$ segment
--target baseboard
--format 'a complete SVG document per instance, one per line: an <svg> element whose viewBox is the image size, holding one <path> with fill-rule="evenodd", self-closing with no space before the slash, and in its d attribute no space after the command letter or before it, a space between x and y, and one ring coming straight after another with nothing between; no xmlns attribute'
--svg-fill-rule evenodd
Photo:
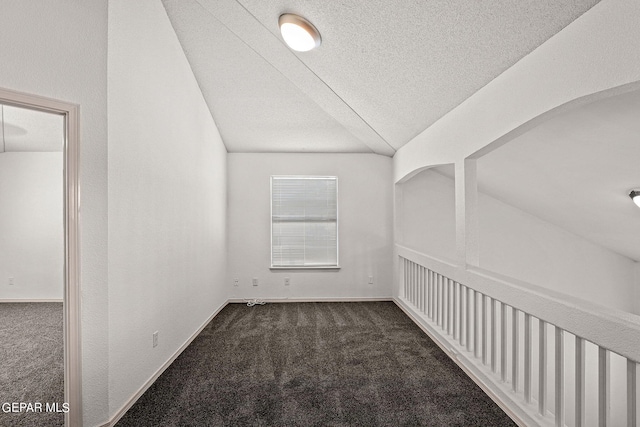
<svg viewBox="0 0 640 427"><path fill-rule="evenodd" d="M451 346L451 343L441 340L439 336L427 322L400 298L394 297L393 300L396 305L442 349L445 354L451 359L505 412L517 425L522 427L543 426L547 425L542 418L536 419L526 412L504 391L494 384L490 378L473 364L467 361L467 357L463 354Z"/></svg>
<svg viewBox="0 0 640 427"><path fill-rule="evenodd" d="M63 299L0 299L0 303L63 303Z"/></svg>
<svg viewBox="0 0 640 427"><path fill-rule="evenodd" d="M393 301L393 297L389 296L390 297L328 297L306 298L257 298L258 301L262 301L266 303L282 303L293 302L297 303L304 302L382 302ZM245 303L256 300L255 298L245 299L247 298L230 298L227 303Z"/></svg>
<svg viewBox="0 0 640 427"><path fill-rule="evenodd" d="M158 378L175 360L202 331L215 317L224 307L230 303L245 303L252 300L240 298L231 298L224 302L185 342L154 374L131 397L111 418L109 422L95 427L113 427ZM322 297L320 298L275 298L257 299L269 303L304 302L381 302L394 301L394 297L352 297L348 298L338 297Z"/></svg>
<svg viewBox="0 0 640 427"><path fill-rule="evenodd" d="M228 300L227 300L217 309L213 313L183 344L152 376L146 383L141 386L138 390L116 413L107 424L103 424L101 427L110 427L115 425L146 391L189 345L229 302Z"/></svg>

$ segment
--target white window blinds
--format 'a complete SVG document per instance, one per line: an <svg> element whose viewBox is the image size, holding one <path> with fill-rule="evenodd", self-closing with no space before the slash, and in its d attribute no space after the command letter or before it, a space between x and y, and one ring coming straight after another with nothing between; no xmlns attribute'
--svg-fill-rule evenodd
<svg viewBox="0 0 640 427"><path fill-rule="evenodd" d="M272 196L272 267L338 267L337 222L337 177L271 176Z"/></svg>

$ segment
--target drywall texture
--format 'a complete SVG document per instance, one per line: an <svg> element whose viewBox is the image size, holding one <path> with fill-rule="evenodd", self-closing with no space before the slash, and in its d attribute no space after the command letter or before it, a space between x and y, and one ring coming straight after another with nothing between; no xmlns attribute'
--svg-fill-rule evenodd
<svg viewBox="0 0 640 427"><path fill-rule="evenodd" d="M226 150L160 0L132 1L120 0L109 2L109 332L109 392L110 416L114 416L226 300L225 278L226 210ZM158 330L158 347L153 347L152 334Z"/></svg>
<svg viewBox="0 0 640 427"><path fill-rule="evenodd" d="M633 312L634 262L630 259L597 245L554 225L484 194L480 192L479 201L480 268L489 270L597 303L629 312Z"/></svg>
<svg viewBox="0 0 640 427"><path fill-rule="evenodd" d="M456 233L455 188L453 180L431 170L426 170L421 172L402 184L396 184L396 196L397 229L396 242L404 246L442 260L456 261Z"/></svg>
<svg viewBox="0 0 640 427"><path fill-rule="evenodd" d="M399 150L394 157L394 181L399 181L418 169L433 165L452 163L470 155L514 130L555 108L579 98L640 80L640 27L637 22L637 17L640 13L640 3L636 0L603 0L458 106Z"/></svg>
<svg viewBox="0 0 640 427"><path fill-rule="evenodd" d="M370 154L245 154L235 153L228 156L229 179L228 244L228 272L226 285L232 298L289 298L293 299L390 297L392 293L392 249L393 211L391 175L392 161L387 157ZM338 177L339 257L340 270L270 270L270 175L313 175ZM258 278L258 287L251 286L253 277ZM290 277L290 286L284 285L284 277ZM374 276L374 283L369 285L369 276ZM234 287L233 280L239 278L238 286Z"/></svg>
<svg viewBox="0 0 640 427"><path fill-rule="evenodd" d="M634 271L636 264L632 260L586 240L559 227L496 199L479 191L478 198L479 256L481 268L589 301L629 312L634 312ZM398 209L400 224L398 235L404 239L398 243L430 256L455 262L455 215L454 180L437 172L425 170L401 185L403 205Z"/></svg>
<svg viewBox="0 0 640 427"><path fill-rule="evenodd" d="M636 314L640 315L640 262L636 262L634 266L635 270L635 277L634 294L635 314Z"/></svg>
<svg viewBox="0 0 640 427"><path fill-rule="evenodd" d="M82 296L82 367L83 383L82 394L84 425L90 426L104 423L107 418L107 353L108 349L107 316L107 107L106 99L107 77L107 3L102 0L42 2L38 0L2 1L0 17L0 87L75 103L80 105L80 179L82 187L80 229L82 257L80 261Z"/></svg>
<svg viewBox="0 0 640 427"><path fill-rule="evenodd" d="M63 155L58 152L9 152L0 154L0 255L0 299L63 299L64 250L63 207ZM9 277L13 278L13 285L9 285Z"/></svg>

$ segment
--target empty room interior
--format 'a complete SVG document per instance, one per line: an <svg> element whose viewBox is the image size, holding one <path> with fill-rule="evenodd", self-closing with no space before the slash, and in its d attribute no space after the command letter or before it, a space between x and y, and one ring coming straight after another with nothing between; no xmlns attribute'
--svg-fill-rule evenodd
<svg viewBox="0 0 640 427"><path fill-rule="evenodd" d="M0 293L0 337L2 344L2 366L0 370L0 388L3 392L2 401L18 401L26 395L36 395L42 400L64 402L63 367L63 277L64 243L63 218L63 152L64 129L62 116L0 104L0 198L2 202L0 210L0 248L1 253L0 270L7 280ZM26 421L60 426L64 420L62 414L33 414Z"/></svg>
<svg viewBox="0 0 640 427"><path fill-rule="evenodd" d="M633 0L439 2L252 0L46 1L3 1L0 17L0 338L0 425L135 426L219 425L638 426L640 337L640 2ZM307 46L288 39L300 31Z"/></svg>

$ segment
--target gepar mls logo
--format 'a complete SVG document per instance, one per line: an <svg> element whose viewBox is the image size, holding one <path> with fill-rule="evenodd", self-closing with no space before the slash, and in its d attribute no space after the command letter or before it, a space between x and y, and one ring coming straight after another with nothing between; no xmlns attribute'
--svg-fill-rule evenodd
<svg viewBox="0 0 640 427"><path fill-rule="evenodd" d="M3 413L69 413L69 404L66 402L62 403L56 402L51 403L49 402L41 403L43 402L3 402L1 408Z"/></svg>

